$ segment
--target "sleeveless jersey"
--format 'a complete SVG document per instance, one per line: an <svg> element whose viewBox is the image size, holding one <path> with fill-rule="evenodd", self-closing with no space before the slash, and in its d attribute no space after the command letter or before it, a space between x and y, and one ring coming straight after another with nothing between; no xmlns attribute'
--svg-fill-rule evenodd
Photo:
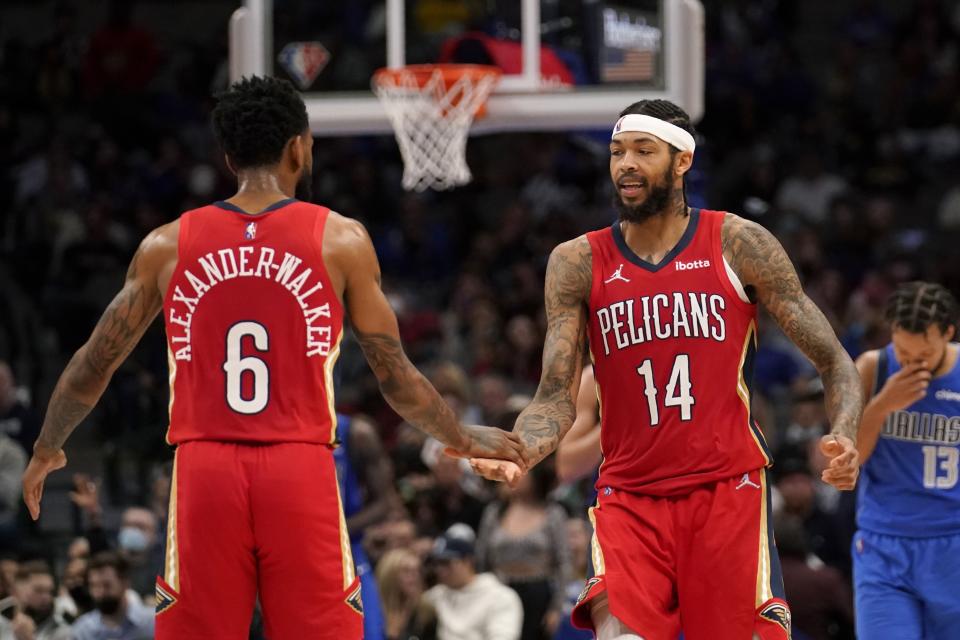
<svg viewBox="0 0 960 640"><path fill-rule="evenodd" d="M589 305L589 340L600 400L602 462L598 486L660 496L686 494L701 484L718 481L766 466L770 460L763 437L750 411L753 361L756 347L756 307L742 299L727 272L721 249L722 212L693 209L686 230L676 247L657 264L645 262L628 247L619 224L587 234L592 250L593 277Z"/></svg>
<svg viewBox="0 0 960 640"><path fill-rule="evenodd" d="M960 360L951 371L930 381L925 397L906 408L889 414L883 423L874 452L863 467L859 483L857 518L859 528L876 533L909 537L928 537L960 534L960 487L957 482L960 465ZM895 357L891 344L880 352L875 393L880 390L887 379L901 368Z"/></svg>
<svg viewBox="0 0 960 640"><path fill-rule="evenodd" d="M166 292L163 311L167 336L170 373L170 427L166 438L170 444L199 440L263 443L292 442L335 444L335 420L332 373L342 334L343 308L329 280L321 255L322 239L329 209L288 198L253 216L223 201L181 215L177 264Z"/></svg>

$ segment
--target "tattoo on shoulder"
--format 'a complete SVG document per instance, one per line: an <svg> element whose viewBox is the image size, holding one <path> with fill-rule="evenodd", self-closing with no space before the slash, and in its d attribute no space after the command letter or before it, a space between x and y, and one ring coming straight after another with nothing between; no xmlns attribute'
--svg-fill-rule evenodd
<svg viewBox="0 0 960 640"><path fill-rule="evenodd" d="M545 288L545 302L548 314L554 308L586 303L590 292L592 281L592 252L589 242L584 235L557 247L551 254L547 269Z"/></svg>

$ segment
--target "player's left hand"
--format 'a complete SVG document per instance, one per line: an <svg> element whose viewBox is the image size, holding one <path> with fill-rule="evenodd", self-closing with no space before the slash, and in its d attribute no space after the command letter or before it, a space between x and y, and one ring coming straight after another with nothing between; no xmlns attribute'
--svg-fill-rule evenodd
<svg viewBox="0 0 960 640"><path fill-rule="evenodd" d="M859 454L854 442L846 436L835 434L829 434L822 437L820 443L820 450L829 461L828 467L822 473L822 480L840 490L850 490L854 489L859 472Z"/></svg>
<svg viewBox="0 0 960 640"><path fill-rule="evenodd" d="M35 449L34 454L30 460L22 479L23 497L31 517L35 522L40 516L40 502L42 497L44 484L47 475L53 471L62 468L66 465L66 456L61 448L54 451Z"/></svg>

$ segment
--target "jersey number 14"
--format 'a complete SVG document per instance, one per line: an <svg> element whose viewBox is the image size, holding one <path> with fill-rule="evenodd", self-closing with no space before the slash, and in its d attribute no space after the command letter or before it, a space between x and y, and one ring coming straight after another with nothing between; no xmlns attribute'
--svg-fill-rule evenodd
<svg viewBox="0 0 960 640"><path fill-rule="evenodd" d="M681 421L692 421L692 412L695 400L691 393L692 386L690 379L688 354L678 354L674 361L668 383L665 390L665 396L663 402L663 407L679 407ZM657 398L659 391L654 380L652 363L651 359L646 359L637 369L638 374L644 379L644 392L648 405L651 427L657 427L660 422L660 412Z"/></svg>

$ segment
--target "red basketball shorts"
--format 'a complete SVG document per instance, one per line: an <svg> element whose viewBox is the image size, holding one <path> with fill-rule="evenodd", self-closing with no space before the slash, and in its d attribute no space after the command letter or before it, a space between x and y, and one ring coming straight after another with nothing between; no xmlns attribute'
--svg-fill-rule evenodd
<svg viewBox="0 0 960 640"><path fill-rule="evenodd" d="M686 640L749 640L755 634L763 640L784 640L789 638L790 614L785 601L780 566L773 539L767 472L762 470L703 486L684 496L650 497L600 487L597 505L589 510L595 530L592 545L592 561L595 577L588 581L573 612L573 623L580 628L593 629L589 602L606 592L610 613L646 640L676 640L682 628Z"/></svg>
<svg viewBox="0 0 960 640"><path fill-rule="evenodd" d="M264 617L265 635L273 640L356 640L362 637L362 607L338 491L332 452L327 446L302 443L248 445L217 442L187 442L177 448L172 482L164 576L157 581L156 639L163 640L247 640L255 601L259 595Z"/></svg>

